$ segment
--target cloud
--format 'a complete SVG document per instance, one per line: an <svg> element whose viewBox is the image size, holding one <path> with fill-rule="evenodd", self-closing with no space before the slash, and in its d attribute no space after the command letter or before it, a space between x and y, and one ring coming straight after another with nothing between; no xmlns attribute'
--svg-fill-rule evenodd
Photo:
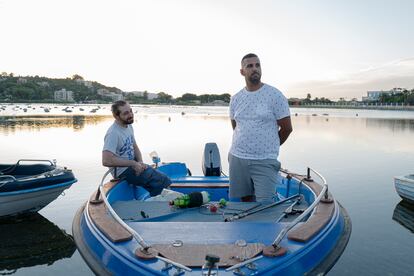
<svg viewBox="0 0 414 276"><path fill-rule="evenodd" d="M414 58L408 58L394 61L374 67L368 68L339 77L335 79L325 80L313 80L297 83L289 87L288 92L288 96L305 97L306 93L310 93L314 97L327 97L332 99L336 99L341 97L350 98L360 98L366 95L366 91L381 90L388 90L397 87L401 87L409 89L414 88Z"/></svg>

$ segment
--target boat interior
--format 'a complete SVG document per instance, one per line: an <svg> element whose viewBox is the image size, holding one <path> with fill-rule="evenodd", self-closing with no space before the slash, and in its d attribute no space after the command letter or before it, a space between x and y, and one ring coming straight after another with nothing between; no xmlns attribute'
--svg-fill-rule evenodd
<svg viewBox="0 0 414 276"><path fill-rule="evenodd" d="M20 160L14 164L0 164L0 192L12 192L43 187L75 180L72 172L63 168L59 169L51 160Z"/></svg>

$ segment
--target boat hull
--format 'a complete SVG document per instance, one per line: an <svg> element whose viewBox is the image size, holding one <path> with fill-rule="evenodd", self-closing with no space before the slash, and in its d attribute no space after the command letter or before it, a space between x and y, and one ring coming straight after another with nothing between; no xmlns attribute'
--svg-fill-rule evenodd
<svg viewBox="0 0 414 276"><path fill-rule="evenodd" d="M399 176L394 178L395 189L401 198L413 204L414 204L414 175L409 175L405 176Z"/></svg>
<svg viewBox="0 0 414 276"><path fill-rule="evenodd" d="M36 212L43 208L58 197L62 192L70 187L76 180L63 183L45 187L20 191L8 192L0 193L0 217L20 215L20 214L27 213Z"/></svg>

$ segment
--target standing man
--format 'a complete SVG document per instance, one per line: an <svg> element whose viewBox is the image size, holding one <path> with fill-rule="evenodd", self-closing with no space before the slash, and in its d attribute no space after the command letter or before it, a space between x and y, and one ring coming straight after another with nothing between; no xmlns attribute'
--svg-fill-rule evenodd
<svg viewBox="0 0 414 276"><path fill-rule="evenodd" d="M111 172L113 176L126 179L129 183L141 186L148 190L152 197L161 193L162 189L167 187L171 184L171 180L167 176L147 165L143 162L141 152L135 140L132 124L134 121L134 115L130 106L127 102L121 100L113 103L111 109L115 121L108 130L104 139L104 145L102 153L102 162L103 166L109 167L113 168Z"/></svg>
<svg viewBox="0 0 414 276"><path fill-rule="evenodd" d="M230 117L233 130L233 137L229 157L230 197L239 198L243 201L272 201L276 193L276 183L281 164L278 160L279 148L287 139L292 130L289 107L287 100L279 90L271 86L261 82L261 64L257 55L251 53L242 57L240 73L245 79L246 86L232 97L230 103Z"/></svg>

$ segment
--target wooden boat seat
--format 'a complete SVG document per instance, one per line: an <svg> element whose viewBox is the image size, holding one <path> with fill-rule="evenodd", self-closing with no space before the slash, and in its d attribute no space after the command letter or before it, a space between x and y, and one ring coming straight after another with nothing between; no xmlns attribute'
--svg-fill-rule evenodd
<svg viewBox="0 0 414 276"><path fill-rule="evenodd" d="M189 267L201 267L205 262L205 256L208 254L213 254L220 257L220 261L217 266L224 267L229 267L239 263L244 260L252 258L256 256L262 252L264 245L260 243L248 243L241 246L234 244L184 244L181 246L175 246L171 244L155 244L151 247L156 250L160 255L179 263Z"/></svg>
<svg viewBox="0 0 414 276"><path fill-rule="evenodd" d="M288 239L295 241L302 242L306 242L318 233L330 220L333 215L335 206L334 202L329 203L319 202L314 211L307 221L303 223L297 225L292 229L288 233ZM318 196L323 188L314 182L310 181L305 181L303 176L295 176L301 180L302 179L304 184L308 185L314 192Z"/></svg>
<svg viewBox="0 0 414 276"><path fill-rule="evenodd" d="M114 243L119 242L130 240L132 239L132 235L120 224L113 218L107 209L106 205L103 202L95 204L91 204L89 201L88 207L88 211L90 216L94 223L104 235ZM92 195L91 200L95 199L96 192ZM110 184L114 185L116 184L112 183ZM107 193L108 189L107 187L106 191Z"/></svg>

